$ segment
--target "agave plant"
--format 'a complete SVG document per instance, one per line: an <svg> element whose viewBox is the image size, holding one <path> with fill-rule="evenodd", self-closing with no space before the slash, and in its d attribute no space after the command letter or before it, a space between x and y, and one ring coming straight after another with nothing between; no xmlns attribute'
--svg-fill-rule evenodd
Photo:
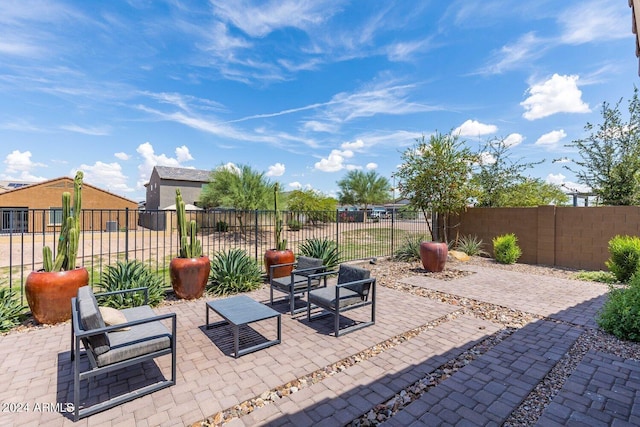
<svg viewBox="0 0 640 427"><path fill-rule="evenodd" d="M25 314L25 307L20 302L17 297L16 292L7 287L0 287L0 332L5 332L19 324Z"/></svg>
<svg viewBox="0 0 640 427"><path fill-rule="evenodd" d="M118 291L140 287L148 287L148 304L152 306L157 305L164 300L165 294L163 279L152 271L148 266L137 260L131 260L127 261L119 261L114 265L107 266L101 277L99 286L102 292ZM99 301L101 305L107 306L119 309L141 305L144 299L142 292L133 292L131 293L102 297Z"/></svg>
<svg viewBox="0 0 640 427"><path fill-rule="evenodd" d="M465 253L470 256L476 256L489 255L483 248L484 242L475 235L467 235L459 238L456 245L456 249L460 251Z"/></svg>
<svg viewBox="0 0 640 427"><path fill-rule="evenodd" d="M426 235L422 234L412 234L405 237L404 243L394 252L393 259L399 261L411 262L415 261L420 260L420 244L424 241L430 240Z"/></svg>
<svg viewBox="0 0 640 427"><path fill-rule="evenodd" d="M208 290L215 295L223 296L236 293L245 292L257 289L262 284L262 274L260 268L254 259L247 254L244 250L238 249L232 249L228 251L218 252L211 261L211 272L209 278Z"/></svg>
<svg viewBox="0 0 640 427"><path fill-rule="evenodd" d="M300 255L321 259L323 260L323 265L327 266L327 270L332 270L339 264L341 257L340 251L336 242L325 238L322 239L318 238L313 238L305 241L300 245L299 250Z"/></svg>

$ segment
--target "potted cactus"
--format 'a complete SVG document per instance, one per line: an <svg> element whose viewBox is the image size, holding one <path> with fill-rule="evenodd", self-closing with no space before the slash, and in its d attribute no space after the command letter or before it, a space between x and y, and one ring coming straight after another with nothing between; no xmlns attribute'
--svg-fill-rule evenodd
<svg viewBox="0 0 640 427"><path fill-rule="evenodd" d="M73 212L71 208L71 196L69 192L64 192L62 196L62 220L60 233L57 246L57 253L54 260L51 248L47 246L43 246L43 269L32 272L28 275L25 286L26 297L33 316L38 323L49 324L61 322L69 319L71 315L71 298L76 296L78 288L87 285L89 281L89 275L87 269L83 267L77 268L76 263L78 253L80 230L81 196L83 175L83 171L77 171L74 180L74 189Z"/></svg>
<svg viewBox="0 0 640 427"><path fill-rule="evenodd" d="M285 277L291 274L295 257L294 253L290 249L286 249L287 244L287 240L282 238L283 222L281 213L278 207L279 183L274 183L274 203L275 235L276 247L266 251L264 257L264 263L268 277L270 278L272 265L285 264L290 264L285 266L275 268L273 271L273 278Z"/></svg>
<svg viewBox="0 0 640 427"><path fill-rule="evenodd" d="M206 256L202 256L202 246L200 240L197 239L197 227L195 219L187 222L186 217L185 205L179 189L176 189L176 206L178 229L178 234L180 246L179 251L179 256L173 259L170 263L170 276L173 289L177 297L184 299L193 299L200 298L203 294L208 280L210 269L210 259Z"/></svg>

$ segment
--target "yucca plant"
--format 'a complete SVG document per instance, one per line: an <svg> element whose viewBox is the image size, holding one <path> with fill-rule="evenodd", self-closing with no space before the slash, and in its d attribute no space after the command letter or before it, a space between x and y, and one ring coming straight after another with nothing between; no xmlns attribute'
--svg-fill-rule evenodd
<svg viewBox="0 0 640 427"><path fill-rule="evenodd" d="M324 264L327 268L327 270L333 270L340 262L341 258L341 254L337 244L335 241L324 238L323 239L317 238L312 238L304 241L299 248L299 254L304 256L322 259Z"/></svg>
<svg viewBox="0 0 640 427"><path fill-rule="evenodd" d="M7 287L0 287L0 332L5 332L19 324L25 314L25 307L20 302L17 297L16 292Z"/></svg>
<svg viewBox="0 0 640 427"><path fill-rule="evenodd" d="M232 250L219 252L211 259L211 269L209 280L208 290L215 295L221 296L243 292L251 291L256 289L262 284L262 274L260 268L254 259L247 254L244 250L238 249L230 249Z"/></svg>
<svg viewBox="0 0 640 427"><path fill-rule="evenodd" d="M426 235L422 234L411 234L413 235L405 236L405 240L401 246L394 252L393 259L399 261L411 262L420 260L420 244L424 241L430 240Z"/></svg>
<svg viewBox="0 0 640 427"><path fill-rule="evenodd" d="M475 235L467 235L459 238L456 245L456 249L465 253L470 256L489 255L484 249L483 251L484 242Z"/></svg>
<svg viewBox="0 0 640 427"><path fill-rule="evenodd" d="M102 274L99 286L101 292L105 292L118 291L140 287L148 287L148 304L152 306L157 305L163 301L165 296L164 285L163 279L152 271L148 266L137 260L131 260L127 261L117 261L115 265L108 265ZM141 305L144 301L144 295L140 292L133 292L131 293L102 297L99 302L102 305L119 309Z"/></svg>

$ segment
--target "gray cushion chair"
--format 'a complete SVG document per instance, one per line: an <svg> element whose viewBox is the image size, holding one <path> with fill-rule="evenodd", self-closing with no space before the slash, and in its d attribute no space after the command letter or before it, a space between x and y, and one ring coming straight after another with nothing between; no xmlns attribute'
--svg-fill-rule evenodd
<svg viewBox="0 0 640 427"><path fill-rule="evenodd" d="M292 263L279 264L270 266L270 304L274 305L274 290L281 292L286 293L285 300L289 301L290 307L289 307L291 315L304 311L305 307L295 309L295 297L305 293L310 289L314 289L321 284L321 278L310 279L310 275L325 272L326 268L323 264L323 260L318 258L299 256L296 262ZM282 266L293 266L294 268L289 276L273 278L274 269ZM324 279L326 287L326 276Z"/></svg>
<svg viewBox="0 0 640 427"><path fill-rule="evenodd" d="M76 297L72 298L71 356L74 382L74 421L175 384L176 372L176 313L158 315L147 305L148 297L147 288L138 288L99 294L94 294L90 286L84 286L79 289ZM171 377L136 389L90 406L81 408L80 393L80 380L88 380L90 390L94 376L112 372L162 356L171 353ZM125 323L110 326L106 326L96 299L102 296L128 293L131 292L144 292L144 305L120 310L126 319ZM86 355L89 362L89 370L80 365L81 355ZM162 322L171 322L170 331ZM81 341L85 350L81 354Z"/></svg>
<svg viewBox="0 0 640 427"><path fill-rule="evenodd" d="M376 278L370 278L370 270L342 264L337 271L332 271L311 275L309 279L316 279L338 273L337 284L308 290L307 318L309 322L316 318L333 314L334 318L334 333L335 337L375 324L375 290ZM370 320L356 323L340 330L340 316L342 312L370 305L371 309ZM313 305L325 310L325 312L311 317L311 311Z"/></svg>

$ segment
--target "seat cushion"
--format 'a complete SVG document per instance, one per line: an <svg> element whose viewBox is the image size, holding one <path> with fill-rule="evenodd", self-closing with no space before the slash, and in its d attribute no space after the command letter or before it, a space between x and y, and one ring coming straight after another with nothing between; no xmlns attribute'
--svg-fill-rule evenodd
<svg viewBox="0 0 640 427"><path fill-rule="evenodd" d="M133 326L127 331L115 331L108 334L111 347L109 351L97 357L97 364L101 367L171 347L171 332L159 321L152 322ZM153 310L148 306L140 306L121 310L128 322L130 321L144 319L156 316Z"/></svg>
<svg viewBox="0 0 640 427"><path fill-rule="evenodd" d="M337 282L339 285L342 284L368 279L370 278L370 270L353 266L342 264L339 269ZM367 293L370 286L370 284L360 284L356 285L347 285L346 287L359 294L363 295Z"/></svg>
<svg viewBox="0 0 640 427"><path fill-rule="evenodd" d="M291 276L286 276L279 278L272 278L271 283L272 287L287 293L291 292ZM293 279L294 291L302 291L306 289L308 284L308 279L306 276L294 274ZM316 287L319 282L319 279L313 279L312 282L312 288Z"/></svg>
<svg viewBox="0 0 640 427"><path fill-rule="evenodd" d="M77 298L77 307L81 324L81 328L86 331L105 327L105 323L101 315L96 299L90 286L83 286L78 289ZM96 355L100 355L109 351L110 345L107 334L104 333L89 337L83 340L86 347Z"/></svg>
<svg viewBox="0 0 640 427"><path fill-rule="evenodd" d="M309 302L326 309L332 309L335 307L336 291L336 286L328 286L322 288L316 289L310 292L308 298ZM362 298L358 293L346 288L340 288L339 301L339 308L343 308L354 304L362 302Z"/></svg>

